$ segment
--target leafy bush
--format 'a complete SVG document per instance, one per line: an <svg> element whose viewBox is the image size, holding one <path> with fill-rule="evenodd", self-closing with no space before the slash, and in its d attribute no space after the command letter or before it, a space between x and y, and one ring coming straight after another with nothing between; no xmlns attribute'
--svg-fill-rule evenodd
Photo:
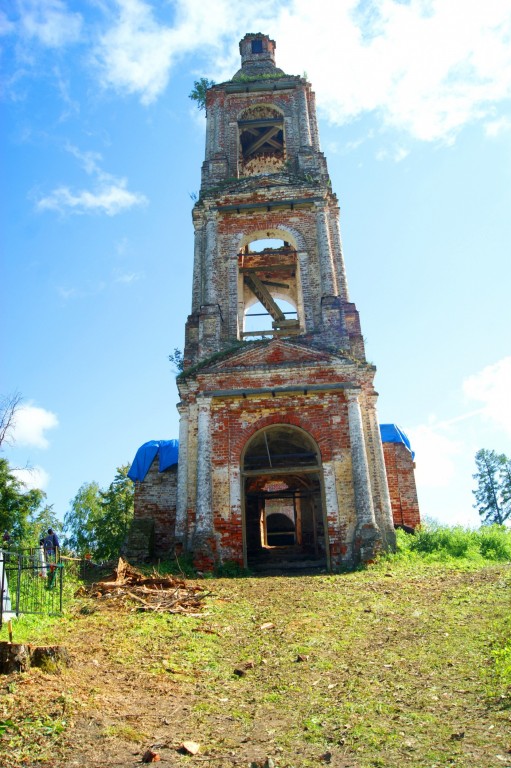
<svg viewBox="0 0 511 768"><path fill-rule="evenodd" d="M477 532L479 540L479 548L482 555L487 559L497 561L511 561L511 529L501 525L493 525L491 526L484 526Z"/></svg>
<svg viewBox="0 0 511 768"><path fill-rule="evenodd" d="M428 561L462 560L502 562L511 561L511 529L501 525L483 526L477 531L459 526L450 527L432 523L423 525L412 535L401 530L397 530L397 558L402 559L415 559L419 558Z"/></svg>
<svg viewBox="0 0 511 768"><path fill-rule="evenodd" d="M194 86L189 96L189 98L195 101L200 110L205 110L206 106L206 100L207 90L216 84L214 81L204 77L201 77L198 81L194 81Z"/></svg>

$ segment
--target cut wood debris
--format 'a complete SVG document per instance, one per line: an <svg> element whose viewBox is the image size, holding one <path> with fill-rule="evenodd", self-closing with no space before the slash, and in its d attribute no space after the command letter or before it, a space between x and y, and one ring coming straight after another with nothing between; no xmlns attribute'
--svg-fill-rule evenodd
<svg viewBox="0 0 511 768"><path fill-rule="evenodd" d="M182 743L181 751L187 754L194 755L198 754L201 745L193 741L186 741Z"/></svg>
<svg viewBox="0 0 511 768"><path fill-rule="evenodd" d="M155 571L150 575L145 575L132 566L124 558L119 558L117 567L111 575L87 588L81 587L77 594L102 599L129 607L133 610L144 611L191 614L202 608L202 602L206 596L210 594L201 587L187 583L183 579L172 576L163 576Z"/></svg>

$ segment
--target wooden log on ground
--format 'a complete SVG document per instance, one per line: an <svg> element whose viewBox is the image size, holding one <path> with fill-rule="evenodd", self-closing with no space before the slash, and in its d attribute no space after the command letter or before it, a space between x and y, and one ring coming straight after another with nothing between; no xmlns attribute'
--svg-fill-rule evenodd
<svg viewBox="0 0 511 768"><path fill-rule="evenodd" d="M30 657L30 647L26 644L11 643L6 641L0 641L0 674L10 674L16 672L24 672L31 666Z"/></svg>
<svg viewBox="0 0 511 768"><path fill-rule="evenodd" d="M65 646L37 646L31 648L31 662L32 666L36 666L48 671L53 671L62 666L69 666L71 662L68 650Z"/></svg>
<svg viewBox="0 0 511 768"><path fill-rule="evenodd" d="M71 662L68 650L63 646L32 646L28 644L21 644L2 641L0 644L0 674L9 674L17 672L25 672L32 666L39 667L45 671L52 672L58 671L63 666L69 666Z"/></svg>

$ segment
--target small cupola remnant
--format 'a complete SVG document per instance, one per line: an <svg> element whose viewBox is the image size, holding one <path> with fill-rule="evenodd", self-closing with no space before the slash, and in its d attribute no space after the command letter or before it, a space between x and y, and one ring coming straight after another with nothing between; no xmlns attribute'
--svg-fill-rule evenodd
<svg viewBox="0 0 511 768"><path fill-rule="evenodd" d="M242 67L236 74L233 79L241 79L241 76L257 77L259 75L269 75L273 74L280 75L285 74L275 66L275 53L276 43L267 36L261 33L252 34L248 33L239 43Z"/></svg>

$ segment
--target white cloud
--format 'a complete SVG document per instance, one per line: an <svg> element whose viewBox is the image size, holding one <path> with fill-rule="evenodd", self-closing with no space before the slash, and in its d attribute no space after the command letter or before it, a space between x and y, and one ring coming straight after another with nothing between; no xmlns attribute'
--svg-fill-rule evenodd
<svg viewBox="0 0 511 768"><path fill-rule="evenodd" d="M77 292L74 287L68 288L64 286L58 286L57 291L60 297L66 301L76 296Z"/></svg>
<svg viewBox="0 0 511 768"><path fill-rule="evenodd" d="M126 284L130 284L139 280L143 278L144 274L141 272L133 272L129 273L118 274L114 279L116 283Z"/></svg>
<svg viewBox="0 0 511 768"><path fill-rule="evenodd" d="M439 421L434 416L426 423L406 430L416 454L416 479L422 514L437 518L449 524L458 523L476 525L480 522L477 513L473 511L472 476L475 470L474 453L482 445L494 446L499 432L506 439L511 436L511 355L466 378L462 384L462 394L468 407L463 414ZM498 450L506 450L504 442Z"/></svg>
<svg viewBox="0 0 511 768"><path fill-rule="evenodd" d="M147 104L153 101L166 87L172 62L174 33L170 28L158 25L153 16L151 7L138 0L122 0L118 1L119 15L115 23L101 38L95 53L102 75L103 84L128 93L140 93L142 103Z"/></svg>
<svg viewBox="0 0 511 768"><path fill-rule="evenodd" d="M126 253L128 246L128 238L124 237L116 243L115 248L116 252L118 256L122 256Z"/></svg>
<svg viewBox="0 0 511 768"><path fill-rule="evenodd" d="M485 131L486 135L492 137L496 137L504 133L511 132L511 119L504 117L500 117L500 118L493 120L488 121L485 125Z"/></svg>
<svg viewBox="0 0 511 768"><path fill-rule="evenodd" d="M45 490L49 482L50 478L49 474L40 466L35 466L30 468L16 469L12 470L12 474L21 482L24 484L27 490L36 489Z"/></svg>
<svg viewBox="0 0 511 768"><path fill-rule="evenodd" d="M388 149L383 149L379 150L376 154L376 160L382 161L390 159L395 162L399 162L405 159L409 155L409 150L402 147L395 147Z"/></svg>
<svg viewBox="0 0 511 768"><path fill-rule="evenodd" d="M150 104L163 92L167 85L172 67L176 61L186 55L201 54L201 61L209 55L211 67L229 78L239 67L237 51L237 42L250 28L267 30L274 26L279 4L271 0L261 0L255 5L234 3L230 0L178 0L173 4L175 21L173 26L159 22L155 16L155 5L141 0L117 0L118 15L111 26L101 37L94 51L94 57L100 71L102 84L126 93L139 95L143 104Z"/></svg>
<svg viewBox="0 0 511 768"><path fill-rule="evenodd" d="M119 179L116 184L103 185L93 192L86 190L82 190L74 193L67 187L60 187L56 189L49 195L39 200L36 207L40 210L51 210L62 212L69 210L76 213L90 213L98 212L113 216L136 205L143 205L147 203L145 196L129 192L126 188L127 183L126 179Z"/></svg>
<svg viewBox="0 0 511 768"><path fill-rule="evenodd" d="M69 80L62 75L59 67L55 67L53 71L55 78L57 88L64 106L64 109L58 121L63 122L72 116L79 114L80 110L79 102L73 99L70 94L70 85Z"/></svg>
<svg viewBox="0 0 511 768"><path fill-rule="evenodd" d="M511 355L467 378L463 383L463 392L468 399L482 404L481 414L497 427L511 436Z"/></svg>
<svg viewBox="0 0 511 768"><path fill-rule="evenodd" d="M78 288L65 286L64 285L56 286L56 291L61 298L65 301L72 299L81 299L96 296L105 290L108 284L103 280L98 281L89 281L84 285Z"/></svg>
<svg viewBox="0 0 511 768"><path fill-rule="evenodd" d="M101 154L97 152L84 152L72 144L68 143L65 148L67 152L74 156L88 175L95 175L101 178L108 178L108 175L101 168L100 163L102 160Z"/></svg>
<svg viewBox="0 0 511 768"><path fill-rule="evenodd" d="M421 425L407 430L412 447L416 454L416 469L415 474L418 487L429 488L447 487L455 474L456 468L455 463L456 457L460 454L462 447L461 443L442 433L441 429L442 425Z"/></svg>
<svg viewBox="0 0 511 768"><path fill-rule="evenodd" d="M62 0L25 0L17 24L22 40L35 39L50 49L76 42L90 43L90 52L101 86L138 97L146 106L156 100L167 87L173 67L186 56L193 60L194 74L221 80L230 78L239 66L237 42L248 30L267 32L277 43L277 64L291 74L302 74L305 68L315 89L320 110L333 124L345 124L369 113L378 116L381 124L423 141L453 141L458 131L469 122L482 121L489 136L505 129L507 122L503 112L511 96L511 17L509 0L486 0L485 4L455 0L327 0L313 4L308 0L259 0L257 4L235 3L231 0L175 0L171 3L125 0L96 4L94 22L84 26L85 13L70 13ZM0 27L8 33L13 25L5 18Z"/></svg>
<svg viewBox="0 0 511 768"><path fill-rule="evenodd" d="M69 144L65 149L78 160L87 174L96 177L94 191L82 190L74 192L64 185L54 190L48 195L39 199L36 204L38 210L52 210L62 213L68 211L81 214L88 213L105 213L109 216L113 216L132 207L147 204L147 198L142 194L130 192L127 188L127 180L123 178L117 178L101 169L100 164L102 158L99 153L91 152L83 152Z"/></svg>
<svg viewBox="0 0 511 768"><path fill-rule="evenodd" d="M19 408L15 417L15 426L13 432L13 440L18 445L33 446L39 448L47 448L49 443L44 433L47 430L52 429L58 426L58 421L57 417L54 413L43 408L28 404Z"/></svg>
<svg viewBox="0 0 511 768"><path fill-rule="evenodd" d="M79 13L70 13L67 9L66 4L60 0L24 0L20 5L20 20L21 32L24 37L37 40L41 45L51 48L59 48L77 42L81 36L83 20Z"/></svg>
<svg viewBox="0 0 511 768"><path fill-rule="evenodd" d="M15 31L15 24L9 20L4 12L0 10L0 36L8 35Z"/></svg>
<svg viewBox="0 0 511 768"><path fill-rule="evenodd" d="M321 4L322 14L306 0L294 0L288 18L290 25L286 28L284 13L279 24L280 51L285 55L286 69L299 72L304 60L318 95L318 102L328 117L335 123L344 123L364 113L378 111L385 123L405 131L421 140L450 139L461 126L490 112L490 105L511 97L511 47L509 43L511 16L507 0L491 0L483 5L455 0L412 0L407 4L388 0L361 4L353 0L326 0ZM336 23L324 24L326 14Z"/></svg>
<svg viewBox="0 0 511 768"><path fill-rule="evenodd" d="M511 17L508 0L488 0L484 5L456 0L411 0L405 3L394 0L324 0L318 5L306 0L289 0L279 3L261 2L252 6L220 0L177 0L174 26L157 21L154 6L139 0L118 0L119 13L110 29L102 35L95 52L104 85L137 95L148 105L165 90L173 63L185 54L199 54L209 72L221 80L231 77L238 65L236 41L249 29L266 31L277 40L278 64L291 74L301 74L306 67L316 90L320 106L329 120L340 125L365 113L378 112L385 123L422 140L451 140L465 123L494 115L495 105L511 98Z"/></svg>

